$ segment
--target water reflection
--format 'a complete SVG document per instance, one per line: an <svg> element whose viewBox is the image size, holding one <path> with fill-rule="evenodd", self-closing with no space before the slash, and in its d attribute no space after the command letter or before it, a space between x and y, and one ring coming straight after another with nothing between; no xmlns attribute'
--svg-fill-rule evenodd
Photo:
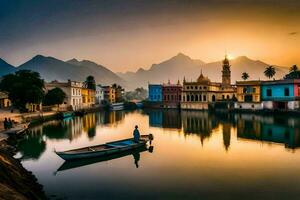
<svg viewBox="0 0 300 200"><path fill-rule="evenodd" d="M297 150L300 145L300 118L292 116L268 116L253 114L213 113L194 111L158 110L145 110L130 112L106 112L92 113L85 116L72 118L61 121L51 121L31 129L29 134L18 144L23 166L34 173L49 195L56 195L58 199L137 199L145 197L152 199L240 199L241 195L245 199L285 199L287 196L294 199L298 198L300 191L299 187L288 187L288 185L298 185L300 180L299 169L300 158ZM153 147L155 145L155 154L148 153L144 150L116 155L110 157L66 163L54 153L53 149L59 151L95 145L131 137L133 128L138 123L141 133L154 133ZM52 175L56 170L64 172L58 172L56 176ZM150 147L148 151L154 151Z"/></svg>

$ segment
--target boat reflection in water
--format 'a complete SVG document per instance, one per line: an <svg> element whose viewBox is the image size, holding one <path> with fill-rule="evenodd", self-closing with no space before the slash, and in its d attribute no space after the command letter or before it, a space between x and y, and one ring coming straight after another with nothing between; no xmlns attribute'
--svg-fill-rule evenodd
<svg viewBox="0 0 300 200"><path fill-rule="evenodd" d="M137 149L131 150L116 154L106 156L102 156L97 158L84 159L71 161L66 161L58 168L56 173L60 171L62 171L72 169L89 165L102 162L120 158L127 156L132 155L134 159L134 163L137 169L139 167L140 155L140 153L147 151L151 153L153 152L154 148L153 146L148 146L150 147L144 146L141 147Z"/></svg>

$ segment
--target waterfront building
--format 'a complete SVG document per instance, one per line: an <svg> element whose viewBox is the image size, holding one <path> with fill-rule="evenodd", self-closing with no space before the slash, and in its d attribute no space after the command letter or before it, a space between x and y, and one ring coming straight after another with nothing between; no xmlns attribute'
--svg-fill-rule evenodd
<svg viewBox="0 0 300 200"><path fill-rule="evenodd" d="M262 105L264 109L286 109L290 110L299 109L300 107L300 79L291 79L287 80L281 80L263 81L261 85L261 91Z"/></svg>
<svg viewBox="0 0 300 200"><path fill-rule="evenodd" d="M42 110L42 103L27 103L25 106L26 110L29 112L37 112Z"/></svg>
<svg viewBox="0 0 300 200"><path fill-rule="evenodd" d="M7 108L11 106L12 105L10 99L9 101L8 94L5 92L1 92L0 90L0 108Z"/></svg>
<svg viewBox="0 0 300 200"><path fill-rule="evenodd" d="M98 104L102 104L102 103L104 100L104 90L101 85L97 85L96 88L96 92L95 96L96 100L95 103Z"/></svg>
<svg viewBox="0 0 300 200"><path fill-rule="evenodd" d="M115 95L114 93L115 98L115 102L123 102L124 100L124 91L125 93L124 87L123 89L120 85L114 84L113 83L112 87L114 91Z"/></svg>
<svg viewBox="0 0 300 200"><path fill-rule="evenodd" d="M257 80L252 80L248 81L238 81L236 82L237 94L237 102L235 102L235 106L234 104L235 109L256 110L264 109L263 108L261 100L261 81Z"/></svg>
<svg viewBox="0 0 300 200"><path fill-rule="evenodd" d="M178 80L177 84L171 84L169 80L167 84L163 84L162 87L163 105L164 108L180 108L181 95L182 91L182 86Z"/></svg>
<svg viewBox="0 0 300 200"><path fill-rule="evenodd" d="M63 82L53 81L49 83L45 83L45 86L46 92L49 90L56 88L56 87L61 89L65 92L66 96L66 97L62 105L59 106L61 107L70 110L77 110L82 108L82 89L83 85L82 82L68 80L68 82Z"/></svg>
<svg viewBox="0 0 300 200"><path fill-rule="evenodd" d="M151 102L162 102L162 85L160 84L148 84L148 100Z"/></svg>
<svg viewBox="0 0 300 200"><path fill-rule="evenodd" d="M116 102L115 95L115 89L113 87L109 86L103 86L104 94L104 100L109 103L111 104Z"/></svg>
<svg viewBox="0 0 300 200"><path fill-rule="evenodd" d="M223 60L222 73L222 83L215 82L211 82L209 78L204 76L202 72L196 81L187 82L184 77L183 86L181 106L182 109L199 110L208 110L209 104L213 104L218 101L230 101L234 99L236 91L236 89L231 83L231 74L229 61L225 55L225 59Z"/></svg>
<svg viewBox="0 0 300 200"><path fill-rule="evenodd" d="M95 90L87 88L82 88L82 104L84 108L90 108L95 105Z"/></svg>

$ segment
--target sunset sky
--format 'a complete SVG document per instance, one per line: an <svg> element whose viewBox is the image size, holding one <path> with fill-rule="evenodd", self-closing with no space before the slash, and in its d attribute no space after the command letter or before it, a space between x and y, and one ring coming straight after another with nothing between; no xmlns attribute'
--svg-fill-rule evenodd
<svg viewBox="0 0 300 200"><path fill-rule="evenodd" d="M300 65L300 0L200 0L194 1L180 0L151 0L147 1L139 0L108 0L104 1L82 0L53 0L49 1L27 0L20 1L6 0L0 0L0 57L14 65L19 65L37 54L52 56L63 60L67 60L72 58L92 60L109 68L113 71L134 71L141 67L148 68L154 63L158 63L175 55L180 52L195 58L208 62L219 60L223 58L226 50L231 56L245 55L253 59L258 59L271 64L290 66L294 64Z"/></svg>

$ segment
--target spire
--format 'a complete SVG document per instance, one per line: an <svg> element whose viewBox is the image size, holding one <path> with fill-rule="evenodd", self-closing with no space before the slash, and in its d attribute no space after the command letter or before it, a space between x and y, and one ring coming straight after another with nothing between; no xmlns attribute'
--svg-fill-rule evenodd
<svg viewBox="0 0 300 200"><path fill-rule="evenodd" d="M180 80L178 79L177 85L180 85Z"/></svg>
<svg viewBox="0 0 300 200"><path fill-rule="evenodd" d="M183 83L186 83L186 80L184 75Z"/></svg>
<svg viewBox="0 0 300 200"><path fill-rule="evenodd" d="M168 84L170 84L170 79L168 79Z"/></svg>

